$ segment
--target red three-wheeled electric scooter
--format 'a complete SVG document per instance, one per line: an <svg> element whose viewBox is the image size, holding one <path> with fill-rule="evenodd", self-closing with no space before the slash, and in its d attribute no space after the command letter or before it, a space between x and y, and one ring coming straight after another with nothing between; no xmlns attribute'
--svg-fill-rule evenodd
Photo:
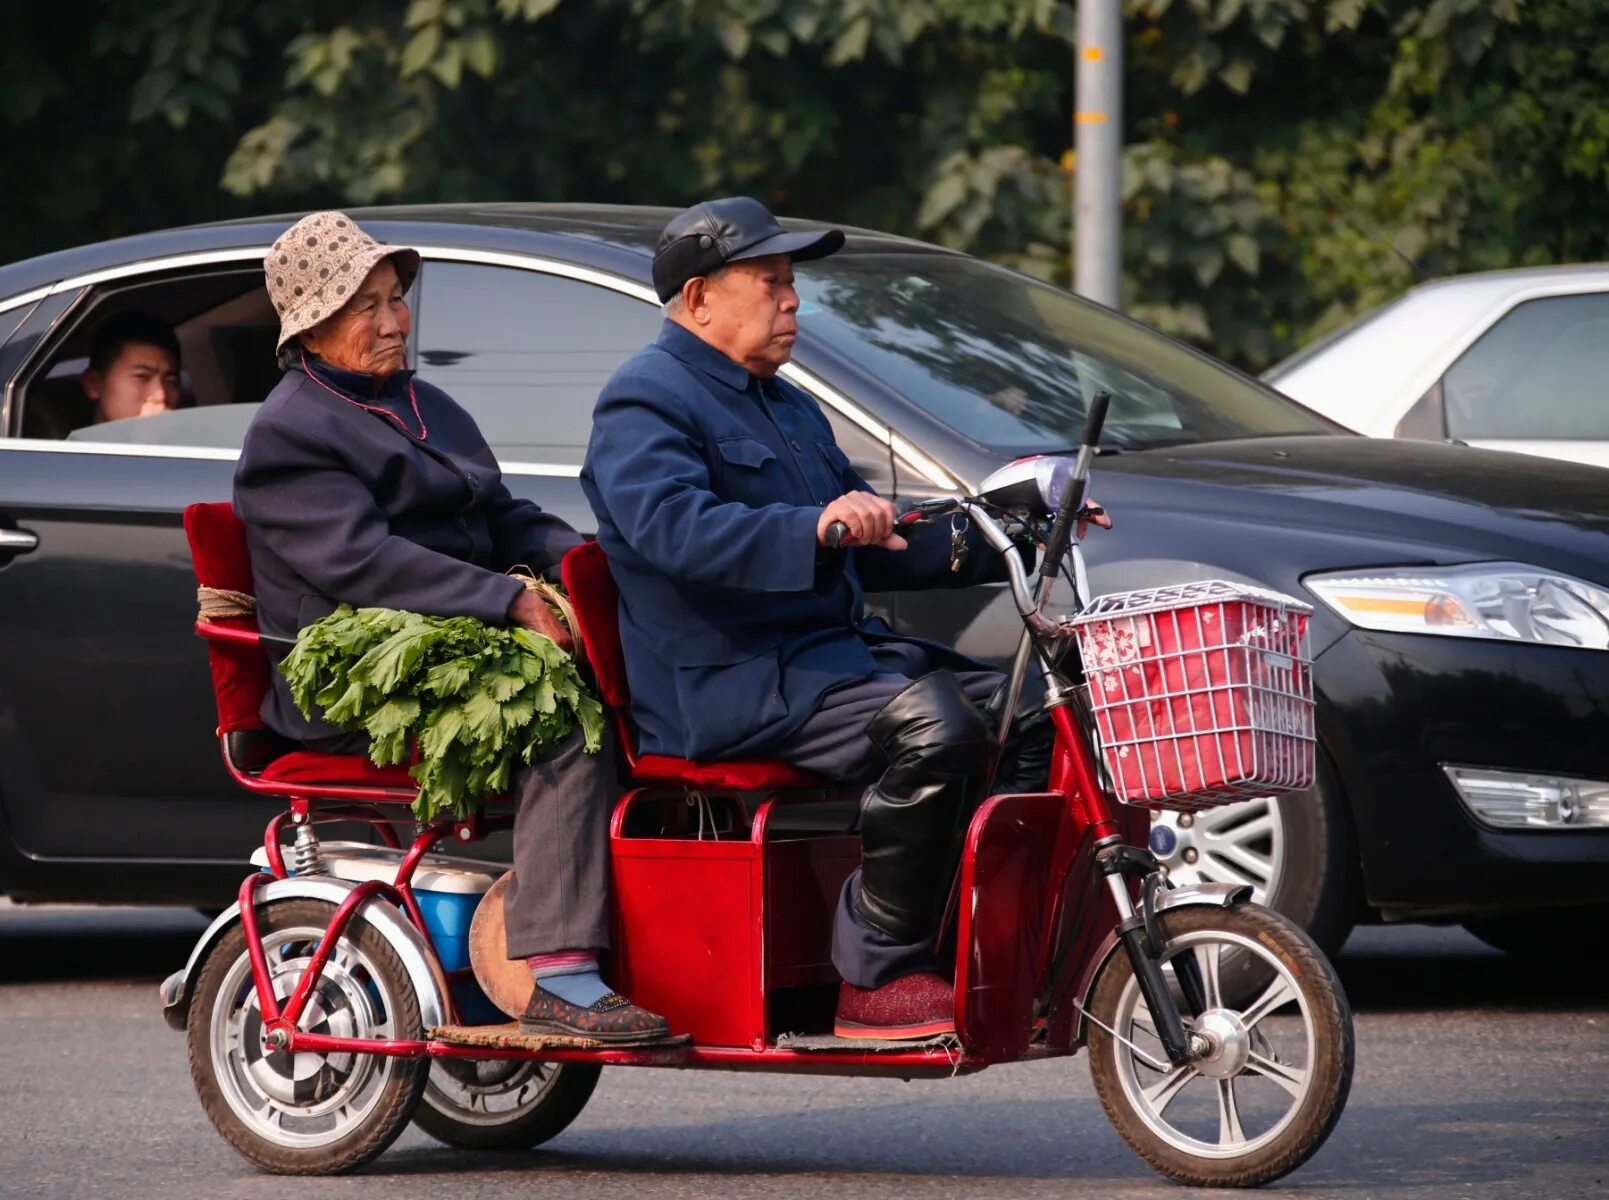
<svg viewBox="0 0 1609 1200"><path fill-rule="evenodd" d="M1293 1171L1325 1141L1346 1103L1354 1057L1350 1010L1331 964L1301 930L1229 882L1173 887L1145 846L1149 809L1190 810L1309 786L1315 765L1306 606L1280 595L1217 580L1090 599L1074 529L1107 400L1096 395L1078 456L1023 459L990 476L976 496L922 501L900 520L972 525L1006 561L1023 630L1001 723L1009 729L1025 678L1039 675L1056 737L1048 792L989 797L967 825L943 942L954 950L955 1035L915 1042L859 1042L831 1036L838 980L829 960L831 919L843 881L860 861L856 834L818 818L846 793L776 761L701 763L633 753L613 582L596 543L571 551L562 569L600 695L622 733L626 787L612 814L613 938L607 977L635 1001L667 1017L679 1043L632 1050L521 1036L514 1021L530 993L529 971L502 956L501 864L441 852L512 825L494 803L472 820L412 824L413 782L405 769L284 747L265 734L256 715L272 667L250 616L198 621L211 655L226 766L245 789L285 798L233 906L216 919L160 993L167 1021L187 1034L193 1078L208 1118L243 1156L268 1171L311 1174L350 1170L382 1152L411 1120L450 1146L526 1149L558 1135L587 1103L602 1067L744 1070L945 1079L1000 1063L1065 1057L1087 1048L1096 1092L1117 1131L1139 1156L1169 1178L1195 1185L1258 1185ZM250 594L244 533L227 505L193 505L185 517L202 588ZM378 842L320 840L317 825L367 823ZM1053 584L1065 577L1076 591L1077 616L1046 615ZM1025 572L1017 547L1026 538L1041 548L1039 571Z"/></svg>

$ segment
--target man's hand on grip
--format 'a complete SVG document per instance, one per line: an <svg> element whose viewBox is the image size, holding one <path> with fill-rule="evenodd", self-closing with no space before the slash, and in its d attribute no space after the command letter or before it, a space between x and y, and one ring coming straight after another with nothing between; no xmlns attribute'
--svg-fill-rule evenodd
<svg viewBox="0 0 1609 1200"><path fill-rule="evenodd" d="M894 531L896 511L892 502L866 492L852 491L827 504L821 511L816 532L818 545L827 546L827 530L835 522L842 522L849 531L841 546L873 546L902 551L909 543Z"/></svg>

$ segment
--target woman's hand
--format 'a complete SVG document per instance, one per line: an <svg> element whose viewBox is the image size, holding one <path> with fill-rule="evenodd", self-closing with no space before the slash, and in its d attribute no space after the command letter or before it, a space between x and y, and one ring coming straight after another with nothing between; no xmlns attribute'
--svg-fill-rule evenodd
<svg viewBox="0 0 1609 1200"><path fill-rule="evenodd" d="M573 640L568 630L545 601L536 593L527 589L523 589L507 612L512 623L548 637L562 649L573 653Z"/></svg>

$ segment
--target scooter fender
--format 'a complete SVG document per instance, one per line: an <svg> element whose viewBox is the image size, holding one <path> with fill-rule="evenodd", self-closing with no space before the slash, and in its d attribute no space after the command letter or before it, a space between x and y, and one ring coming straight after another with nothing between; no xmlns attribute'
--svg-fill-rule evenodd
<svg viewBox="0 0 1609 1200"><path fill-rule="evenodd" d="M417 995L422 1023L426 1029L448 1023L448 984L436 956L422 933L394 905L378 897L369 897L355 915L372 925L398 954ZM159 989L164 1019L171 1028L182 1031L186 1025L196 976L212 948L241 917L238 901L216 918L195 945L184 968L165 979ZM357 883L325 876L305 876L272 881L256 888L257 905L288 899L313 899L339 906Z"/></svg>
<svg viewBox="0 0 1609 1200"><path fill-rule="evenodd" d="M1187 885L1157 891L1154 908L1159 912L1191 906L1206 906L1228 908L1250 902L1254 890L1248 885L1212 882ZM1088 1022L1085 1014L1103 969L1121 945L1115 927L1106 937L1093 955L1077 983L1074 994L1078 1002L1077 1014L1073 1029L1073 1046L1082 1045L1086 1039Z"/></svg>

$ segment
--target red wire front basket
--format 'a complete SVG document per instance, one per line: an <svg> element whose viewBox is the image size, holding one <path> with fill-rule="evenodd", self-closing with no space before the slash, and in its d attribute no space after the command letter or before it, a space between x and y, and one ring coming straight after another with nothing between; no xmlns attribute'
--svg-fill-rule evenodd
<svg viewBox="0 0 1609 1200"><path fill-rule="evenodd" d="M1311 607L1282 594L1224 581L1207 581L1110 595L1095 600L1074 622L1103 757L1116 794L1123 802L1154 809L1195 811L1244 799L1303 789L1312 784L1315 770L1314 708L1310 657L1305 640Z"/></svg>

